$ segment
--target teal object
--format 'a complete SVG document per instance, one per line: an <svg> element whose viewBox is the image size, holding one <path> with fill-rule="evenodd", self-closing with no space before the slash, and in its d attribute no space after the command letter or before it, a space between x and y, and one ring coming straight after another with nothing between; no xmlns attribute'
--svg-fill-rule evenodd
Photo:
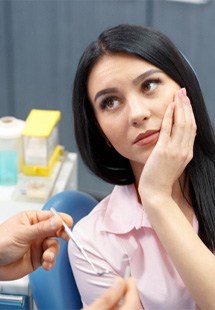
<svg viewBox="0 0 215 310"><path fill-rule="evenodd" d="M17 183L18 177L18 155L17 151L13 150L3 150L1 151L0 152L0 185L11 186L9 185L14 185Z"/></svg>

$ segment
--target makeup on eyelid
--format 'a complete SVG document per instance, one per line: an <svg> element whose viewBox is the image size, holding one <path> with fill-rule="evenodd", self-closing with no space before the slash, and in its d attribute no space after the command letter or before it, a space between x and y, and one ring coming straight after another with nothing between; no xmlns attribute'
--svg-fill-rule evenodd
<svg viewBox="0 0 215 310"><path fill-rule="evenodd" d="M158 74L162 74L164 73L160 70L156 69L152 69L148 70L142 74L141 74L136 78L134 78L131 82L134 86L138 86L137 85L142 83L143 84L152 81L160 81L160 78L152 77L153 75ZM97 92L94 98L94 102L95 101L101 96L112 93L117 92L118 92L118 89L114 87L109 87L105 89L103 89Z"/></svg>
<svg viewBox="0 0 215 310"><path fill-rule="evenodd" d="M101 101L99 104L100 109L103 110L111 110L111 111L118 108L119 104L124 102L122 99L117 97L117 94L119 91L118 92L117 88L112 88L108 89L105 89L97 94L96 98L103 95L100 94L104 94L106 95ZM157 86L162 82L160 78L151 78L142 82L142 83L140 86L140 88L144 95L149 95L153 94L154 90L156 90ZM118 102L118 106L113 107L115 103L117 105L117 101ZM149 89L150 85L152 89ZM116 94L113 94L114 91Z"/></svg>

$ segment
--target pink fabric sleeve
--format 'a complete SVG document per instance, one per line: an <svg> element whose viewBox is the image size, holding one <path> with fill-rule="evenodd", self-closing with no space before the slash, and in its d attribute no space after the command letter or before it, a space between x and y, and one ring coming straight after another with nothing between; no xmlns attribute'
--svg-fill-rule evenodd
<svg viewBox="0 0 215 310"><path fill-rule="evenodd" d="M109 269L110 273L100 276L96 274L92 267L75 244L73 241L69 241L68 252L71 266L81 297L83 305L84 306L88 305L94 301L98 297L109 287L114 283L116 276L121 276L105 261L100 252L100 247L95 248L95 242L92 238L91 244L89 240L91 239L89 236L87 247L85 243L81 238L79 234L78 235L74 233L77 238L81 243L87 253L87 254L95 266L99 271L103 271L103 269Z"/></svg>

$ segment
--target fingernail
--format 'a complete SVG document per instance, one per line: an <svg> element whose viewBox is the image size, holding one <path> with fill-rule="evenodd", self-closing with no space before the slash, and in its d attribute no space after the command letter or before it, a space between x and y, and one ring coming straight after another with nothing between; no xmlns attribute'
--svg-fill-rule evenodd
<svg viewBox="0 0 215 310"><path fill-rule="evenodd" d="M58 227L57 226L58 220L56 216L52 216L54 217L51 217L50 222L51 226L54 228Z"/></svg>
<svg viewBox="0 0 215 310"><path fill-rule="evenodd" d="M46 263L46 267L48 271L49 270L53 268L53 264L51 263Z"/></svg>
<svg viewBox="0 0 215 310"><path fill-rule="evenodd" d="M52 252L50 252L49 256L50 254L50 260L53 261L54 261L55 257L55 254Z"/></svg>
<svg viewBox="0 0 215 310"><path fill-rule="evenodd" d="M187 95L186 88L182 88L181 91L181 92L185 97Z"/></svg>
<svg viewBox="0 0 215 310"><path fill-rule="evenodd" d="M183 98L185 94L184 91L186 92L184 88L181 88L178 92L178 98L181 99Z"/></svg>
<svg viewBox="0 0 215 310"><path fill-rule="evenodd" d="M178 90L177 95L179 99L183 99L184 95L185 97L187 93L186 94L186 89L184 88L182 88Z"/></svg>

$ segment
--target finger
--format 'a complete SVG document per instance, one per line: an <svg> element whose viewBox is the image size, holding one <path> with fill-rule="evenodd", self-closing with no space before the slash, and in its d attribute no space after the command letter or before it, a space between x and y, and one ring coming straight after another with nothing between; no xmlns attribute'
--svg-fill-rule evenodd
<svg viewBox="0 0 215 310"><path fill-rule="evenodd" d="M56 236L56 232L62 227L62 220L57 216L53 216L47 220L42 220L44 221L39 222L28 227L28 232L27 236L28 240L41 239L41 238L54 237Z"/></svg>
<svg viewBox="0 0 215 310"><path fill-rule="evenodd" d="M27 233L28 240L33 240L38 238L57 237L55 236L61 237L65 239L67 238L62 224L62 219L68 222L69 226L73 225L72 224L72 218L68 215L62 213L58 213L63 216L53 216L51 212L47 211L50 212L45 214L40 213L44 211L36 212L36 215L38 215L37 219L37 223L35 219L34 220L35 224L32 225L28 227L28 235Z"/></svg>
<svg viewBox="0 0 215 310"><path fill-rule="evenodd" d="M31 249L30 248L31 257L31 261L33 270L37 270L36 269L41 266L42 260L43 249L42 248L41 240L39 241L32 242Z"/></svg>
<svg viewBox="0 0 215 310"><path fill-rule="evenodd" d="M115 281L113 286L111 287L106 291L94 302L89 306L83 309L86 310L98 310L96 309L103 310L109 310L116 306L117 306L125 291L125 281L121 278L117 278Z"/></svg>
<svg viewBox="0 0 215 310"><path fill-rule="evenodd" d="M32 211L27 211L25 212L29 219L29 220L32 224L36 224L36 223L44 221L52 218L53 217L53 213L51 211L47 210L30 210ZM70 227L72 227L73 221L72 217L68 214L62 212L58 212L59 217Z"/></svg>
<svg viewBox="0 0 215 310"><path fill-rule="evenodd" d="M139 297L138 291L136 286L135 281L133 278L129 278L128 280L127 278L127 287L126 292L124 298L124 303L120 308L120 310L128 310L132 309L133 310L137 310L142 309Z"/></svg>
<svg viewBox="0 0 215 310"><path fill-rule="evenodd" d="M42 257L41 263L44 269L49 270L54 267L56 262L56 258L59 253L60 249L59 243L57 240L51 239L45 239L43 243L43 247L44 251Z"/></svg>
<svg viewBox="0 0 215 310"><path fill-rule="evenodd" d="M190 101L189 101L187 105L187 111L188 109L189 113L187 113L189 117L189 130L190 136L189 134L188 148L190 152L189 154L189 158L187 159L191 160L193 156L193 151L194 145L196 134L197 128L194 115Z"/></svg>
<svg viewBox="0 0 215 310"><path fill-rule="evenodd" d="M173 144L173 148L180 149L185 162L188 162L192 157L193 150L193 146L195 135L196 127L193 113L189 98L187 97L185 89L181 89L177 94L177 98L175 122L173 130L174 135Z"/></svg>
<svg viewBox="0 0 215 310"><path fill-rule="evenodd" d="M61 219L66 223L69 228L71 228L73 224L73 220L71 216L68 214L62 212L58 212L58 215L60 215Z"/></svg>
<svg viewBox="0 0 215 310"><path fill-rule="evenodd" d="M175 104L176 103L172 102L167 106L166 112L165 112L161 127L161 129L159 137L158 144L160 143L161 144L168 143L169 140L171 135L173 123L173 118L174 114Z"/></svg>
<svg viewBox="0 0 215 310"><path fill-rule="evenodd" d="M184 139L184 135L186 127L186 118L185 103L186 91L183 87L183 89L178 90L175 96L175 105L174 124L172 130L172 137L173 147L179 148L181 146L182 142Z"/></svg>

